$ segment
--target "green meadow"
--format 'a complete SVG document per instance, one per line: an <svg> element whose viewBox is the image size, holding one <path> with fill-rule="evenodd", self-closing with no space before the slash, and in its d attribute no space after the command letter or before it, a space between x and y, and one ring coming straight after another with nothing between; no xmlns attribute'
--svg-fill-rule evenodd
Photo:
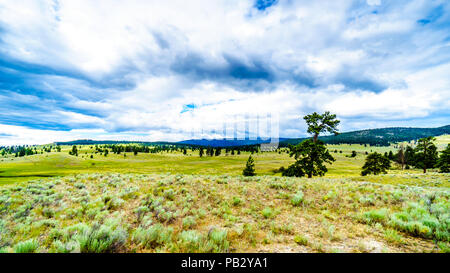
<svg viewBox="0 0 450 273"><path fill-rule="evenodd" d="M108 172L144 174L149 173L192 174L213 174L240 175L250 152L244 152L239 155L232 155L223 153L219 156L205 156L200 158L197 151L188 150L187 156L179 152L163 152L155 154L148 153L128 154L124 153L118 154L109 153L107 157L101 154L95 154L90 145L82 145L77 156L72 156L68 153L72 146L62 146L61 152L53 152L17 158L12 155L0 158L0 184L7 184L45 177L62 176L81 173L91 173ZM336 160L330 167L326 177L359 176L365 157L365 152L377 151L382 153L391 151L395 152L395 147L364 147L364 145L327 145ZM286 151L279 152L263 152L253 154L256 165L256 171L258 175L281 175L275 171L282 166L286 167L294 161ZM354 158L347 157L354 150L358 155Z"/></svg>

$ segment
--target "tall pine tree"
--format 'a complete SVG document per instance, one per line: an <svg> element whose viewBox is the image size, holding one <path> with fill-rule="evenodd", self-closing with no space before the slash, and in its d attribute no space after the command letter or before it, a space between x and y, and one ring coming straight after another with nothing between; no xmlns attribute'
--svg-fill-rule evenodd
<svg viewBox="0 0 450 273"><path fill-rule="evenodd" d="M433 142L436 139L433 137L428 137L420 139L419 139L418 143L415 149L415 166L424 170L422 171L425 173L428 168L433 168L436 164L438 157L437 147L435 146Z"/></svg>

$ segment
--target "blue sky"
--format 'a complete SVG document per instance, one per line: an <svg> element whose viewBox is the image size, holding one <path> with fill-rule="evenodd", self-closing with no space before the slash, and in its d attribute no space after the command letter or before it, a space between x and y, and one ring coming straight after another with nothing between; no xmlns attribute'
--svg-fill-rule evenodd
<svg viewBox="0 0 450 273"><path fill-rule="evenodd" d="M450 2L433 0L391 1L382 0L334 1L251 0L183 1L67 1L5 0L0 3L0 145L45 143L83 138L138 140L182 140L193 136L206 138L221 137L225 127L241 132L246 130L237 125L241 117L258 116L277 113L280 137L305 137L305 125L300 117L313 111L332 111L341 119L341 131L392 126L430 127L450 124Z"/></svg>

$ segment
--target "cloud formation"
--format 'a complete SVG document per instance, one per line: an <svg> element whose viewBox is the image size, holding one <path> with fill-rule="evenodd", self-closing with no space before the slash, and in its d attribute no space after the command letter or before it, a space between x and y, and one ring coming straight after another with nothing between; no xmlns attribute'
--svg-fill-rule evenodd
<svg viewBox="0 0 450 273"><path fill-rule="evenodd" d="M223 129L245 115L263 115L269 112L279 114L280 135L284 137L305 136L301 116L312 111L333 111L342 121L341 130L364 129L368 127L401 126L437 126L448 124L450 104L450 3L446 1L385 1L381 0L305 1L274 0L164 1L117 1L18 0L0 1L0 145L19 143L44 143L58 140L82 138L144 140L179 140L192 137L192 131L201 132L203 137L222 137Z"/></svg>

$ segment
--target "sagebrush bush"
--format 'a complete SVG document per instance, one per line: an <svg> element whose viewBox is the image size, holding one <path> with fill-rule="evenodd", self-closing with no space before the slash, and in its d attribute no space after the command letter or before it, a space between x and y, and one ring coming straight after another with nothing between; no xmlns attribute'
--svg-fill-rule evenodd
<svg viewBox="0 0 450 273"><path fill-rule="evenodd" d="M95 225L93 227L86 231L81 234L76 234L73 238L80 243L80 253L107 253L120 252L122 248L125 244L127 240L128 235L126 231L120 228L114 229L108 226L104 225L99 226Z"/></svg>
<svg viewBox="0 0 450 273"><path fill-rule="evenodd" d="M206 252L227 252L229 248L229 243L227 240L227 232L228 231L224 230L212 229L208 234L208 240L209 238L207 245Z"/></svg>
<svg viewBox="0 0 450 273"><path fill-rule="evenodd" d="M446 201L441 199L433 203L423 199L419 202L411 202L401 211L390 214L387 208L369 211L363 214L361 218L363 222L370 224L378 222L401 231L408 233L414 236L430 239L432 238L441 241L450 241L450 204Z"/></svg>
<svg viewBox="0 0 450 273"><path fill-rule="evenodd" d="M384 208L381 209L369 211L364 213L362 216L362 220L367 223L369 223L369 224L378 222L381 223L385 223L388 218L388 210Z"/></svg>
<svg viewBox="0 0 450 273"><path fill-rule="evenodd" d="M390 229L388 229L384 231L384 236L387 242L397 244L402 244L404 243L403 238L396 230Z"/></svg>
<svg viewBox="0 0 450 273"><path fill-rule="evenodd" d="M238 197L234 196L232 202L233 206L237 206L241 204L242 202L242 200Z"/></svg>
<svg viewBox="0 0 450 273"><path fill-rule="evenodd" d="M297 235L294 237L294 241L298 244L300 245L307 246L309 243L308 238L304 237L306 236L301 235Z"/></svg>
<svg viewBox="0 0 450 273"><path fill-rule="evenodd" d="M450 204L441 200L436 203L429 203L427 206L425 201L423 199L421 203L409 203L407 207L403 211L393 214L389 223L389 225L397 229L411 234L415 236L426 238L433 238L442 241L450 241Z"/></svg>
<svg viewBox="0 0 450 273"><path fill-rule="evenodd" d="M295 195L294 194L291 200L292 205L297 206L301 205L303 202L303 198L304 196L302 191L298 191Z"/></svg>
<svg viewBox="0 0 450 273"><path fill-rule="evenodd" d="M80 253L80 243L77 241L71 241L64 243L58 240L56 241L54 241L53 245L56 253Z"/></svg>
<svg viewBox="0 0 450 273"><path fill-rule="evenodd" d="M195 217L191 216L188 216L183 219L182 224L184 229L189 229L197 225Z"/></svg>
<svg viewBox="0 0 450 273"><path fill-rule="evenodd" d="M136 243L141 245L145 248L153 248L170 243L172 240L173 228L165 228L162 224L158 223L153 225L146 229L140 227L135 230L132 236L132 240Z"/></svg>
<svg viewBox="0 0 450 273"><path fill-rule="evenodd" d="M14 246L14 251L17 253L32 253L36 252L39 246L39 244L36 239L32 239L22 242L20 242Z"/></svg>
<svg viewBox="0 0 450 273"><path fill-rule="evenodd" d="M204 237L198 231L194 230L190 230L186 231L183 231L178 235L179 241L178 241L182 251L191 253L196 252L201 252L201 247L204 240Z"/></svg>
<svg viewBox="0 0 450 273"><path fill-rule="evenodd" d="M270 218L274 217L274 213L273 209L269 207L265 207L261 212L261 214L262 214L264 218Z"/></svg>

